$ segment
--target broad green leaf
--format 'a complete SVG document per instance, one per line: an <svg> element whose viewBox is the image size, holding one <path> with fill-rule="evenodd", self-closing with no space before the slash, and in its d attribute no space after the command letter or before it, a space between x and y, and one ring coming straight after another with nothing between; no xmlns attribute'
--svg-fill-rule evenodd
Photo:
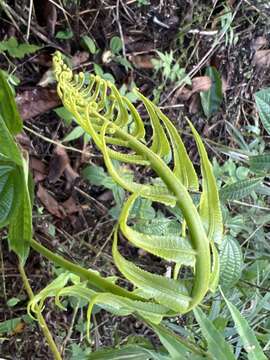
<svg viewBox="0 0 270 360"><path fill-rule="evenodd" d="M101 186L103 186L104 181L109 177L102 167L94 165L90 165L86 167L85 167L82 173L83 177L89 181L92 185Z"/></svg>
<svg viewBox="0 0 270 360"><path fill-rule="evenodd" d="M212 82L210 89L206 91L200 92L201 102L203 109L204 113L206 116L208 118L219 110L222 100L222 83L221 78L219 73L215 67L208 67L205 74L206 76L210 77L210 78Z"/></svg>
<svg viewBox="0 0 270 360"><path fill-rule="evenodd" d="M82 37L82 42L83 44L86 48L91 54L95 54L97 50L96 47L95 42L88 36L86 35Z"/></svg>
<svg viewBox="0 0 270 360"><path fill-rule="evenodd" d="M265 153L261 155L250 156L249 159L249 163L252 171L256 172L269 171L270 169L270 155L269 153Z"/></svg>
<svg viewBox="0 0 270 360"><path fill-rule="evenodd" d="M255 93L255 100L259 114L260 118L265 129L270 136L270 88L267 88Z"/></svg>
<svg viewBox="0 0 270 360"><path fill-rule="evenodd" d="M18 317L16 318L15 318L1 322L0 323L0 335L3 334L9 334L13 332L15 330L16 326L22 322L22 318Z"/></svg>
<svg viewBox="0 0 270 360"><path fill-rule="evenodd" d="M20 190L22 199L16 209L11 219L10 218L8 239L10 248L12 250L16 253L21 260L22 263L25 263L29 252L29 243L32 238L32 207L31 200L28 189L28 182L29 178L28 169L28 161L23 160L23 166L22 170ZM17 177L20 174L16 174Z"/></svg>
<svg viewBox="0 0 270 360"><path fill-rule="evenodd" d="M15 135L21 132L23 126L21 118L17 109L13 94L4 74L2 70L0 70L0 114L6 125L11 135ZM2 143L0 140L1 144L2 146ZM0 139L1 140L1 134ZM1 153L1 147L0 150Z"/></svg>
<svg viewBox="0 0 270 360"><path fill-rule="evenodd" d="M231 315L233 319L238 333L242 341L247 354L249 360L267 360L267 358L264 354L262 349L258 341L254 332L250 326L247 321L241 314L237 308L228 300L226 298L223 293L224 299L230 311Z"/></svg>
<svg viewBox="0 0 270 360"><path fill-rule="evenodd" d="M161 324L156 325L149 323L149 325L155 332L158 336L161 342L170 355L170 359L175 360L182 360L193 358L196 354L200 354L201 351L194 346L188 343L187 339L183 339L175 334L167 328Z"/></svg>
<svg viewBox="0 0 270 360"><path fill-rule="evenodd" d="M208 347L208 352L212 355L214 360L234 360L236 359L233 354L232 350L228 342L227 343L222 335L213 324L206 316L198 306L197 308L193 310L196 319L200 326L201 331L204 337L207 341Z"/></svg>
<svg viewBox="0 0 270 360"><path fill-rule="evenodd" d="M7 301L7 305L10 307L13 307L17 305L21 300L21 299L14 297L12 298Z"/></svg>
<svg viewBox="0 0 270 360"><path fill-rule="evenodd" d="M67 135L65 137L62 141L63 142L67 142L75 140L79 138L84 134L85 134L85 131L79 126L76 127Z"/></svg>
<svg viewBox="0 0 270 360"><path fill-rule="evenodd" d="M72 121L74 118L74 116L64 107L60 107L54 110L54 112L62 119L63 119L66 124L66 125L70 125Z"/></svg>
<svg viewBox="0 0 270 360"><path fill-rule="evenodd" d="M143 347L136 345L125 345L118 349L106 349L97 351L89 355L88 358L90 360L148 360L152 359L151 352L151 351L143 348Z"/></svg>
<svg viewBox="0 0 270 360"><path fill-rule="evenodd" d="M21 200L20 195L21 188L19 167L14 164L15 163L9 162L4 162L0 161L0 228L6 225L14 214L14 212L18 206Z"/></svg>
<svg viewBox="0 0 270 360"><path fill-rule="evenodd" d="M221 245L220 250L220 283L222 287L227 288L231 288L237 283L240 278L243 267L243 260L242 251L240 246L238 242L231 236L227 235L224 239Z"/></svg>
<svg viewBox="0 0 270 360"><path fill-rule="evenodd" d="M0 144L1 142L0 155L2 156L7 160L9 160L16 163L16 164L21 166L22 164L22 159L20 151L8 129L1 115L0 116Z"/></svg>
<svg viewBox="0 0 270 360"><path fill-rule="evenodd" d="M55 38L62 40L66 40L71 39L74 35L73 31L69 30L71 29L65 29L67 30L58 31L55 36Z"/></svg>
<svg viewBox="0 0 270 360"><path fill-rule="evenodd" d="M221 188L219 193L220 195L220 199L224 201L229 200L234 200L241 199L245 197L251 195L252 191L256 191L257 188L261 186L263 179L264 178L252 178L254 179L249 179L238 181L232 184L227 185Z"/></svg>
<svg viewBox="0 0 270 360"><path fill-rule="evenodd" d="M110 43L110 50L111 50L113 54L117 55L121 50L123 46L121 38L117 36L115 36L111 38Z"/></svg>

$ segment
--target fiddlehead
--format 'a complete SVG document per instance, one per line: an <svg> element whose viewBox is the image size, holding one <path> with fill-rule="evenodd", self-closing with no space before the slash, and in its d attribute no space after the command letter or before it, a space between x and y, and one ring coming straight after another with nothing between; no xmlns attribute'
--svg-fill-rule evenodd
<svg viewBox="0 0 270 360"><path fill-rule="evenodd" d="M80 126L89 134L103 155L108 172L118 184L131 194L122 210L114 236L113 245L113 255L116 266L128 280L135 285L135 292L145 299L150 299L169 308L176 313L184 313L200 303L209 289L214 289L218 279L218 254L214 242L220 242L222 235L222 221L218 193L214 176L203 143L194 127L190 125L201 158L202 188L199 207L195 206L189 191L199 191L199 182L194 168L179 134L170 120L162 113L158 107L136 90L136 94L148 113L151 132L151 138L146 140L146 126L134 105L125 97L121 95L113 84L91 74L89 82L83 73L76 75L65 65L59 53L54 56L54 66L58 93L64 105L73 115ZM138 196L170 206L177 206L183 215L182 234L179 226L179 235L164 234L160 235L145 234L128 225L128 216ZM185 280L171 279L145 271L121 255L117 247L119 229L133 245L161 258L174 263L177 270L184 266L191 267L194 279L188 287ZM125 163L147 167L155 172L156 178L144 184L128 180L116 170L113 159ZM171 158L171 164L167 159Z"/></svg>

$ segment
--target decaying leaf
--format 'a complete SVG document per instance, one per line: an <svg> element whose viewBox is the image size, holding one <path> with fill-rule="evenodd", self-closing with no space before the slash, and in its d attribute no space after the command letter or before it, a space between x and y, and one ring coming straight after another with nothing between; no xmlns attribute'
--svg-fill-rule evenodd
<svg viewBox="0 0 270 360"><path fill-rule="evenodd" d="M253 64L259 68L266 68L270 67L270 49L266 50L260 50L256 51L256 52L253 59Z"/></svg>
<svg viewBox="0 0 270 360"><path fill-rule="evenodd" d="M208 91L211 87L212 81L210 77L208 76L201 76L199 77L195 77L192 81L192 94L197 93L203 91Z"/></svg>
<svg viewBox="0 0 270 360"><path fill-rule="evenodd" d="M50 195L48 191L40 184L39 184L37 193L37 197L39 198L41 202L48 211L53 215L59 218L64 218L64 210L63 208L52 195Z"/></svg>
<svg viewBox="0 0 270 360"><path fill-rule="evenodd" d="M69 158L67 153L65 149L61 146L56 146L54 153L49 165L49 173L48 178L51 183L55 183L63 173L64 173L67 180L67 188L70 188L75 179L80 175L71 167Z"/></svg>
<svg viewBox="0 0 270 360"><path fill-rule="evenodd" d="M36 184L37 183L43 180L47 177L48 173L48 170L46 165L42 161L35 157L31 156L30 159L30 168L34 176L34 180Z"/></svg>
<svg viewBox="0 0 270 360"><path fill-rule="evenodd" d="M36 116L44 113L60 105L61 103L59 98L55 89L44 88L40 87L34 87L34 88L20 92L16 95L16 102L21 116L23 120L27 120Z"/></svg>
<svg viewBox="0 0 270 360"><path fill-rule="evenodd" d="M77 213L79 210L80 209L76 202L76 201L73 196L70 196L67 200L62 203L63 208L64 207L66 214L70 215L71 214Z"/></svg>
<svg viewBox="0 0 270 360"><path fill-rule="evenodd" d="M154 65L152 61L154 58L155 57L148 54L144 54L146 55L130 55L128 60L138 68L141 69L153 69Z"/></svg>
<svg viewBox="0 0 270 360"><path fill-rule="evenodd" d="M268 44L268 42L265 36L259 36L257 37L256 37L252 43L252 45L251 46L254 51L257 51L264 47Z"/></svg>
<svg viewBox="0 0 270 360"><path fill-rule="evenodd" d="M176 91L172 101L172 103L176 103L178 100L185 101L189 100L192 96L202 91L208 91L211 87L212 82L210 77L208 76L199 76L201 77L196 77L192 79L192 84L191 89L186 86L184 88L180 87L179 91Z"/></svg>
<svg viewBox="0 0 270 360"><path fill-rule="evenodd" d="M63 173L66 168L67 164L69 164L69 159L66 151L63 147L59 146L56 146L54 150L53 156L49 164L49 173L48 178L51 183L55 183Z"/></svg>

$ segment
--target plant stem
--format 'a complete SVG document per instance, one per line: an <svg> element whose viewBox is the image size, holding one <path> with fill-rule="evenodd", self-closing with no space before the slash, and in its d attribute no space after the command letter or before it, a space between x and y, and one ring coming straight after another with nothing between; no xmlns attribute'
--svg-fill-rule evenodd
<svg viewBox="0 0 270 360"><path fill-rule="evenodd" d="M53 355L55 360L62 360L62 358L54 341L49 329L43 316L40 310L38 310L36 314L39 325L47 341L49 347ZM21 277L26 291L31 301L34 297L34 294L32 290L22 264L20 260L18 266Z"/></svg>
<svg viewBox="0 0 270 360"><path fill-rule="evenodd" d="M135 300L146 301L146 300L136 295L131 292L124 289L119 286L114 284L107 280L103 278L96 272L92 270L88 270L63 258L63 257L51 251L33 239L30 242L31 247L44 256L48 259L52 261L63 268L77 275L81 278L86 280L95 288L103 292L107 292L112 293L116 295L130 298Z"/></svg>

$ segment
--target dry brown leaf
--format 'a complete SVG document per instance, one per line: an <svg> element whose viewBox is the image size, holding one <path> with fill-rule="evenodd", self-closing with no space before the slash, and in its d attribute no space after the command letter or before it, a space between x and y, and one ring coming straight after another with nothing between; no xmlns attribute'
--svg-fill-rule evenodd
<svg viewBox="0 0 270 360"><path fill-rule="evenodd" d="M152 69L154 66L152 61L154 58L155 57L148 54L146 55L130 55L128 60L138 68L143 69Z"/></svg>
<svg viewBox="0 0 270 360"><path fill-rule="evenodd" d="M80 175L71 167L70 162L68 155L64 147L58 145L55 149L53 155L49 165L49 173L48 178L51 183L55 183L64 172L67 181L66 188L69 189L72 185L74 181Z"/></svg>
<svg viewBox="0 0 270 360"><path fill-rule="evenodd" d="M200 97L198 93L194 93L192 97L191 96L191 101L189 105L189 111L191 114L195 114L199 112L200 108L201 108Z"/></svg>
<svg viewBox="0 0 270 360"><path fill-rule="evenodd" d="M77 213L80 209L76 202L76 201L73 196L70 196L66 201L62 203L62 205L64 208L66 212L66 213L70 215L70 214Z"/></svg>
<svg viewBox="0 0 270 360"><path fill-rule="evenodd" d="M31 118L44 113L60 105L61 101L57 94L56 89L51 89L39 87L34 87L34 88L20 92L16 95L16 101L21 116L23 120L27 120Z"/></svg>
<svg viewBox="0 0 270 360"><path fill-rule="evenodd" d="M12 335L16 335L19 334L23 332L26 326L26 323L22 322L19 322L15 327L13 331L12 330Z"/></svg>
<svg viewBox="0 0 270 360"><path fill-rule="evenodd" d="M260 50L256 51L256 52L253 59L253 64L258 67L261 68L266 68L270 67L270 51L269 49L267 50Z"/></svg>
<svg viewBox="0 0 270 360"><path fill-rule="evenodd" d="M252 43L252 45L251 46L254 51L257 51L264 47L268 44L268 42L266 38L267 37L261 36L257 36L259 37L256 37Z"/></svg>
<svg viewBox="0 0 270 360"><path fill-rule="evenodd" d="M48 173L48 170L46 166L42 161L35 157L30 156L30 169L31 169L34 176L34 180L36 184L37 183L43 180L47 177Z"/></svg>
<svg viewBox="0 0 270 360"><path fill-rule="evenodd" d="M63 173L69 163L69 158L67 153L65 149L61 146L57 145L54 150L54 152L49 164L49 173L48 178L51 183L55 183L58 179Z"/></svg>
<svg viewBox="0 0 270 360"><path fill-rule="evenodd" d="M16 134L16 139L20 146L28 152L32 151L33 150L33 146L31 140L28 135L24 132L22 132L17 135Z"/></svg>
<svg viewBox="0 0 270 360"><path fill-rule="evenodd" d="M66 186L67 191L69 189L70 189L73 184L75 180L75 179L79 177L79 174L73 169L69 163L68 163L64 172L67 181Z"/></svg>
<svg viewBox="0 0 270 360"><path fill-rule="evenodd" d="M39 184L37 193L37 197L39 198L41 202L48 211L53 215L59 218L63 219L64 217L64 211L63 207L59 204L53 196L49 194L49 192L40 184Z"/></svg>
<svg viewBox="0 0 270 360"><path fill-rule="evenodd" d="M199 76L201 77L196 77L192 79L192 90L191 92L192 94L197 93L203 91L207 91L211 88L212 82L210 77L208 76Z"/></svg>
<svg viewBox="0 0 270 360"><path fill-rule="evenodd" d="M174 106L179 101L185 101L189 100L192 94L192 90L191 90L186 87L185 87L177 90L174 95L171 102Z"/></svg>
<svg viewBox="0 0 270 360"><path fill-rule="evenodd" d="M88 61L89 57L90 57L89 52L83 51L78 51L72 56L71 61L71 63L73 67L75 67L79 66L84 63Z"/></svg>
<svg viewBox="0 0 270 360"><path fill-rule="evenodd" d="M187 101L195 94L202 91L206 91L210 89L212 82L210 77L206 76L199 76L201 77L196 77L192 79L192 88L190 89L187 87L181 88L177 91L176 91L174 96L171 103L176 104L179 100L182 101Z"/></svg>

